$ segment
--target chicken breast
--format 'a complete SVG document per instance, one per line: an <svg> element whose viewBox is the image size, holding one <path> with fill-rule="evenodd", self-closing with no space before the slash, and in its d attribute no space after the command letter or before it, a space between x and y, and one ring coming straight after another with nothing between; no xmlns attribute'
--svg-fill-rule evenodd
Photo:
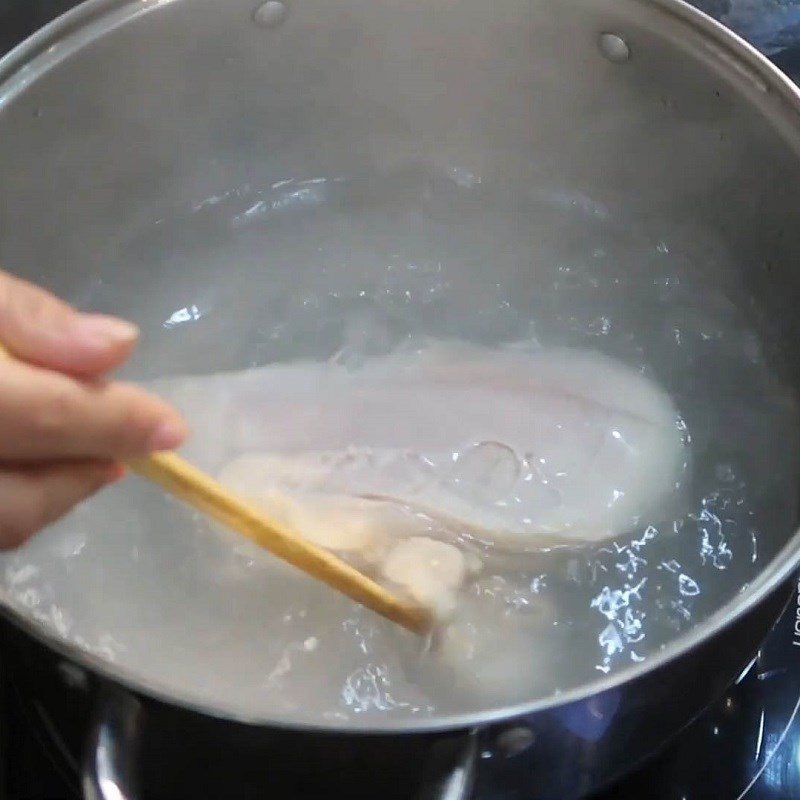
<svg viewBox="0 0 800 800"><path fill-rule="evenodd" d="M558 349L534 351L492 350L462 344L432 343L423 348L371 359L354 371L333 363L293 363L236 373L178 379L158 384L155 389L184 410L196 432L186 454L216 472L233 488L252 497L272 491L272 505L301 502L307 515L335 516L338 533L315 538L320 543L351 550L354 538L366 542L376 517L391 528L410 523L416 534L433 520L460 531L489 546L518 551L566 541L598 540L622 533L638 521L658 514L665 500L672 495L686 463L675 409L664 391L621 363L591 352ZM430 518L422 523L387 507L392 504ZM330 507L331 496L342 498L341 514Z"/></svg>
<svg viewBox="0 0 800 800"><path fill-rule="evenodd" d="M183 409L196 431L188 455L218 473L222 482L317 544L341 553L361 568L447 617L455 610L459 588L496 554L529 552L558 543L598 540L621 533L643 518L653 517L676 488L685 459L675 410L664 392L624 365L594 353L566 350L491 350L465 344L430 343L424 347L367 360L355 371L334 363L293 363L243 372L172 380L154 388Z"/></svg>

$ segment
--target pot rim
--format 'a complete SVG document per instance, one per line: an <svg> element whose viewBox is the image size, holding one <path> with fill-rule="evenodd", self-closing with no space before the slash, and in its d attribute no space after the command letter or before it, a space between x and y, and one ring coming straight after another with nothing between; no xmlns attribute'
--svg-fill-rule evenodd
<svg viewBox="0 0 800 800"><path fill-rule="evenodd" d="M617 672L550 697L475 713L453 714L432 719L416 718L391 721L385 719L365 720L353 728L325 722L302 722L234 712L191 699L175 698L167 687L148 682L134 673L68 642L41 623L0 600L0 613L37 641L102 678L160 702L224 721L309 732L361 735L430 733L476 728L577 703L609 691L666 666L745 615L788 580L800 564L800 528L755 580L700 624L670 642L660 652ZM0 58L0 115L5 105L68 55L135 18L172 3L177 0L87 0L47 24ZM694 29L720 50L710 56L724 59L751 79L756 78L762 91L778 93L794 116L791 122L800 138L800 87L743 38L683 0L634 0L657 9Z"/></svg>

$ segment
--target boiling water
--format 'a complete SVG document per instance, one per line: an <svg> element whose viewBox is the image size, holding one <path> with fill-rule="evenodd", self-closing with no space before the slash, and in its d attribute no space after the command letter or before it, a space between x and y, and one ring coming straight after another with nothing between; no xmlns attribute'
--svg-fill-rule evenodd
<svg viewBox="0 0 800 800"><path fill-rule="evenodd" d="M654 469L651 487L668 478L672 491L645 494L624 522L559 541L526 542L523 556L500 558L492 540L459 573L454 621L434 652L422 653L415 639L132 479L102 494L18 551L2 556L4 596L57 634L110 661L144 683L242 715L360 725L478 710L550 696L645 660L745 588L784 541L796 519L797 406L776 376L756 311L723 243L687 228L650 226L569 192L485 181L463 169L439 173L412 169L364 180L285 180L263 189L243 187L197 199L109 245L126 269L75 294L73 300L136 317L147 334L136 377L188 375L154 384L186 410L195 432L186 454L209 469L243 453L255 432L308 431L309 419L287 393L276 420L275 383L263 382L263 396L236 392L246 381L284 369L364 375L376 364L445 343L483 353L485 362L532 363L566 346L566 361L599 352L626 366L625 378L661 388L668 400L675 446L662 449L665 470ZM136 298L144 276L151 289L134 306L120 307L121 298ZM465 539L451 523L449 544L466 553ZM314 378L304 396L325 405ZM442 538L427 518L426 538ZM558 404L545 409L558 426ZM304 442L307 449L325 450L325 443Z"/></svg>

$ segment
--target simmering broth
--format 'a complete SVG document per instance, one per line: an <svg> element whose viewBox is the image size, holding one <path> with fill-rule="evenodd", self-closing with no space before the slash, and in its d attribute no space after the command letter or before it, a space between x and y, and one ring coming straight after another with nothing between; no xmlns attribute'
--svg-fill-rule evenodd
<svg viewBox="0 0 800 800"><path fill-rule="evenodd" d="M363 178L290 180L258 190L242 186L175 210L119 246L126 264L140 260L151 277L136 315L146 335L137 375L162 376L151 385L185 410L194 429L186 455L243 489L256 473L252 462L238 477L223 465L244 454L411 446L427 458L485 442L486 404L496 406L498 426L510 423L519 440L489 436L499 446L470 478L467 505L508 466L507 446L513 451L513 476L538 475L515 524L481 521L482 528L505 536L465 537L464 512L449 506L447 532L423 520L424 538L445 541L480 560L461 565L444 604L455 620L429 652L403 632L131 478L96 498L18 551L0 556L4 597L68 639L150 684L241 714L357 725L384 718L440 716L547 697L647 659L743 589L775 551L761 531L791 528L796 508L797 405L767 360L759 321L721 243L680 229L653 230L574 193L487 181L463 168L443 173L411 167ZM626 513L610 522L599 512L618 488L607 483L599 494L589 480L618 473L586 463L585 433L620 430L615 421L561 399L539 402L537 375L578 364L566 387L586 389L582 375L616 407L646 395L645 416L655 408L663 438L634 435L637 465L619 480L644 480ZM502 377L464 381L456 400L428 382L420 384L405 415L397 377L430 352L458 376L467 361ZM566 492L591 507L581 519L542 515L548 481L584 476ZM561 432L548 442L547 459L570 458L571 467L544 472L525 440L527 428L544 418ZM359 381L362 400L381 385L387 394L378 419L355 406L351 389L335 394L325 382L331 374ZM127 290L121 274L118 285L99 284L79 299L94 305ZM514 404L503 403L503 374L526 380ZM521 547L507 541L526 517L534 530ZM292 461L302 479L321 460ZM391 472L381 470L381 493L392 493ZM260 466L290 471L286 459ZM379 573L397 583L402 568ZM519 424L520 408L537 414ZM448 434L431 417L453 423Z"/></svg>

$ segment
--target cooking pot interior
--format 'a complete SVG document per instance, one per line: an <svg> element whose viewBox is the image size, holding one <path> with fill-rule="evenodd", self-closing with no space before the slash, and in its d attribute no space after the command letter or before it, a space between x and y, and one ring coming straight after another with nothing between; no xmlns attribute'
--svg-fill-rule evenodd
<svg viewBox="0 0 800 800"><path fill-rule="evenodd" d="M466 239L471 221L493 210L527 237L528 250L505 258L500 251L468 275L470 281L466 312L483 300L508 298L516 317L530 317L534 267L555 249L563 261L588 224L597 226L611 243L619 229L708 259L698 268L723 289L750 292L765 315L774 317L770 286L789 296L795 282L786 271L793 251L795 152L778 131L794 123L782 98L668 13L635 1L448 3L300 2L290 6L284 23L272 30L254 23L252 4L174 0L160 3L95 5L93 24L58 35L28 65L15 58L7 64L2 123L2 256L8 267L45 283L76 302L129 315L143 325L147 337L131 375L240 367L290 354L236 334L256 319L261 335L293 310L303 293L316 296L304 313L321 323L320 297L362 279L363 265L302 252L303 236L275 257L265 232L272 218L306 219L320 204L389 205L420 189L433 193L437 214L468 219L457 227ZM626 40L629 58L619 64L604 55L598 39L608 31ZM199 324L164 326L184 306ZM335 340L305 344L313 356L328 356ZM547 208L563 212L562 230L553 231ZM475 315L466 313L457 322L467 329ZM328 186L350 178L353 187Z"/></svg>
<svg viewBox="0 0 800 800"><path fill-rule="evenodd" d="M295 0L263 17L249 0L90 2L75 17L6 59L0 96L0 259L6 268L47 286L81 307L130 317L142 327L144 341L124 374L133 379L237 370L302 359L351 363L429 338L463 340L490 347L564 345L598 350L634 367L669 390L693 448L688 501L675 521L647 520L631 536L593 549L552 553L534 570L520 604L545 602L544 616L566 658L584 665L560 686L548 679L527 690L531 702L634 668L748 589L792 537L796 522L797 384L798 215L797 102L783 83L670 4L617 0L411 0L403 2ZM80 533L68 522L3 560L5 601L61 636L108 660L138 681L215 705L202 691L230 667L221 654L193 655L202 622L241 625L239 664L258 662L257 593L236 601L237 579L196 565L223 563L210 537L173 537L130 510L159 501L152 490L137 486L85 510ZM375 719L388 703L373 674L368 692L352 682L339 718ZM254 706L259 669L252 667L240 695L217 702L222 709L293 719L294 709ZM193 663L179 688L146 667L160 647L183 655ZM388 710L398 716L438 714L417 697ZM119 566L123 541L137 556ZM202 463L201 442L186 451ZM42 582L20 570L34 563ZM143 595L153 598L153 607L137 609ZM200 615L186 624L186 608Z"/></svg>

